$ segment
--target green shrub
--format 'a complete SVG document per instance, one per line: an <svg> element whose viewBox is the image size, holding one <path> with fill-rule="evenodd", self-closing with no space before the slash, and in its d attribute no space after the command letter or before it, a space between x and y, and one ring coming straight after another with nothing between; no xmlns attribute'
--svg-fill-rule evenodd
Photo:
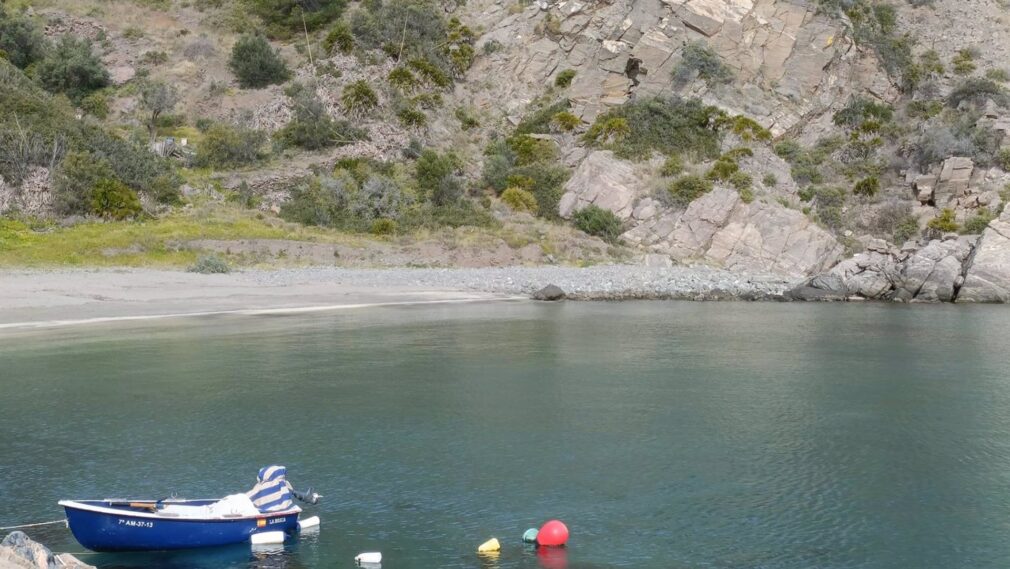
<svg viewBox="0 0 1010 569"><path fill-rule="evenodd" d="M149 51L142 54L140 61L142 64L155 66L163 64L168 61L168 54L163 51Z"/></svg>
<svg viewBox="0 0 1010 569"><path fill-rule="evenodd" d="M844 224L843 213L846 197L846 193L843 188L827 187L815 187L813 191L817 214L818 219L828 227L833 230L840 230Z"/></svg>
<svg viewBox="0 0 1010 569"><path fill-rule="evenodd" d="M535 196L528 190L517 187L508 187L501 195L501 200L514 211L521 211L536 214L538 209L538 205Z"/></svg>
<svg viewBox="0 0 1010 569"><path fill-rule="evenodd" d="M84 97L80 103L80 107L83 112L98 119L103 120L107 118L110 112L109 105L108 96L104 89L92 93Z"/></svg>
<svg viewBox="0 0 1010 569"><path fill-rule="evenodd" d="M734 174L738 173L739 169L738 163L730 157L722 156L715 162L706 175L706 178L710 180L729 181Z"/></svg>
<svg viewBox="0 0 1010 569"><path fill-rule="evenodd" d="M7 60L20 69L25 69L44 58L47 48L46 40L40 30L26 17L8 14L2 5L0 5L0 52L4 53Z"/></svg>
<svg viewBox="0 0 1010 569"><path fill-rule="evenodd" d="M276 139L286 146L294 146L309 150L316 150L336 146L342 146L365 138L365 133L343 120L338 121L329 116L323 104L312 89L297 84L290 91L294 113L292 120L274 135Z"/></svg>
<svg viewBox="0 0 1010 569"><path fill-rule="evenodd" d="M454 113L455 117L460 121L460 125L463 130L469 130L480 127L480 122L473 112L464 107L457 107Z"/></svg>
<svg viewBox="0 0 1010 569"><path fill-rule="evenodd" d="M800 144L793 140L788 139L781 141L774 146L774 152L781 158L791 163L797 159L803 150Z"/></svg>
<svg viewBox="0 0 1010 569"><path fill-rule="evenodd" d="M38 64L36 71L37 77L44 88L53 93L65 93L72 101L79 101L92 92L109 85L110 76L101 60L92 50L92 46L89 40L69 35L63 35L52 50Z"/></svg>
<svg viewBox="0 0 1010 569"><path fill-rule="evenodd" d="M362 116L374 109L378 104L378 96L366 80L359 80L344 87L341 97L341 101L346 111L351 115Z"/></svg>
<svg viewBox="0 0 1010 569"><path fill-rule="evenodd" d="M777 178L773 173L768 173L763 177L762 182L763 185L770 188L776 186L778 182Z"/></svg>
<svg viewBox="0 0 1010 569"><path fill-rule="evenodd" d="M1003 68L993 68L986 70L985 75L986 78L997 82L1004 83L1010 81L1010 72Z"/></svg>
<svg viewBox="0 0 1010 569"><path fill-rule="evenodd" d="M845 107L833 115L833 121L835 125L857 128L867 121L877 121L877 123L890 122L893 117L893 109L890 105L883 103L877 103L869 99L861 97L852 97Z"/></svg>
<svg viewBox="0 0 1010 569"><path fill-rule="evenodd" d="M961 233L974 235L981 234L988 226L991 221L996 218L992 211L983 207L978 210L973 216L966 221L961 229Z"/></svg>
<svg viewBox="0 0 1010 569"><path fill-rule="evenodd" d="M870 197L876 195L880 188L879 178L872 176L863 179L859 181L854 185L852 190L853 194Z"/></svg>
<svg viewBox="0 0 1010 569"><path fill-rule="evenodd" d="M427 115L422 111L412 106L404 106L397 111L396 115L402 125L406 127L415 128L420 128L425 126L427 122Z"/></svg>
<svg viewBox="0 0 1010 569"><path fill-rule="evenodd" d="M722 114L717 108L705 105L696 99L666 98L657 97L631 101L599 115L583 138L590 145L609 148L622 158L645 159L655 152L670 155L694 156L700 159L712 158L718 155L721 137L714 123Z"/></svg>
<svg viewBox="0 0 1010 569"><path fill-rule="evenodd" d="M226 261L215 255L203 255L199 257L196 263L187 268L188 272L204 274L225 274L230 273L231 269Z"/></svg>
<svg viewBox="0 0 1010 569"><path fill-rule="evenodd" d="M398 225L396 221L388 218L381 218L373 221L369 230L373 235L382 236L395 234L397 231Z"/></svg>
<svg viewBox="0 0 1010 569"><path fill-rule="evenodd" d="M715 124L721 128L728 129L744 141L748 142L754 140L765 142L771 141L772 137L771 132L752 119L742 115L717 117Z"/></svg>
<svg viewBox="0 0 1010 569"><path fill-rule="evenodd" d="M410 210L405 217L404 223L412 227L438 229L446 227L493 227L500 224L490 212L468 199L461 199L445 205L423 204Z"/></svg>
<svg viewBox="0 0 1010 569"><path fill-rule="evenodd" d="M259 89L270 85L283 83L289 79L291 74L278 51L274 50L264 36L257 34L247 34L240 37L234 45L229 62L229 67L236 77L241 87L249 89Z"/></svg>
<svg viewBox="0 0 1010 569"><path fill-rule="evenodd" d="M952 66L955 73L961 75L968 75L975 71L976 67L974 61L977 55L976 50L969 48L959 50L952 59Z"/></svg>
<svg viewBox="0 0 1010 569"><path fill-rule="evenodd" d="M668 189L668 196L673 206L685 206L712 190L712 183L706 179L693 175L685 175L672 182Z"/></svg>
<svg viewBox="0 0 1010 569"><path fill-rule="evenodd" d="M80 215L91 213L91 201L92 193L99 181L115 178L115 174L107 160L83 151L71 151L66 154L53 176L53 185L54 203L56 212L62 215Z"/></svg>
<svg viewBox="0 0 1010 569"><path fill-rule="evenodd" d="M443 88L449 87L452 83L451 79L437 66L429 60L424 58L416 58L408 61L408 66L416 72L422 79L435 86Z"/></svg>
<svg viewBox="0 0 1010 569"><path fill-rule="evenodd" d="M570 132L579 127L582 123L581 119L569 112L563 111L554 115L551 122L561 131Z"/></svg>
<svg viewBox="0 0 1010 569"><path fill-rule="evenodd" d="M415 167L415 176L419 189L428 201L436 205L445 205L458 201L462 194L461 184L456 175L461 166L459 158L451 152L442 154L430 149L424 149L417 161Z"/></svg>
<svg viewBox="0 0 1010 569"><path fill-rule="evenodd" d="M548 106L542 106L524 116L522 120L516 128L515 134L547 134L553 132L555 124L553 122L554 117L560 113L569 113L570 105L568 99L563 99Z"/></svg>
<svg viewBox="0 0 1010 569"><path fill-rule="evenodd" d="M674 154L667 157L664 162L660 170L660 175L666 177L671 177L676 176L682 173L684 169L684 165L683 161L679 155Z"/></svg>
<svg viewBox="0 0 1010 569"><path fill-rule="evenodd" d="M137 195L134 191L118 180L106 178L98 181L92 190L90 200L91 213L110 219L121 220L135 217L143 211Z"/></svg>
<svg viewBox="0 0 1010 569"><path fill-rule="evenodd" d="M731 175L728 181L733 187L739 191L750 190L753 184L753 179L749 174L739 171Z"/></svg>
<svg viewBox="0 0 1010 569"><path fill-rule="evenodd" d="M944 208L939 215L927 223L927 227L935 232L943 233L958 232L959 226L956 221L954 209Z"/></svg>
<svg viewBox="0 0 1010 569"><path fill-rule="evenodd" d="M709 47L702 41L694 41L685 45L681 53L681 60L675 68L673 72L674 81L679 85L683 85L695 76L710 85L732 82L734 75L732 70L722 62L721 58Z"/></svg>
<svg viewBox="0 0 1010 569"><path fill-rule="evenodd" d="M999 105L1004 106L1010 105L1010 98L1002 86L990 79L973 77L965 80L955 87L947 97L947 103L952 107L957 107L963 102L968 102L976 106L983 106L987 99L991 99Z"/></svg>
<svg viewBox="0 0 1010 569"><path fill-rule="evenodd" d="M590 205L578 211L573 215L573 222L576 227L587 234L599 237L610 243L616 242L622 231L622 222L612 211L594 205Z"/></svg>
<svg viewBox="0 0 1010 569"><path fill-rule="evenodd" d="M354 42L353 35L348 25L344 22L337 22L330 30L325 38L323 43L326 53L332 55L338 52L344 54L348 54L352 52L354 47Z"/></svg>
<svg viewBox="0 0 1010 569"><path fill-rule="evenodd" d="M753 202L755 198L753 191L750 186L745 187L738 187L738 194L742 202L746 204L749 204Z"/></svg>
<svg viewBox="0 0 1010 569"><path fill-rule="evenodd" d="M552 160L556 159L558 151L556 145L551 141L532 137L534 136L520 134L508 138L507 143L514 154L515 158L515 164L521 166L527 165L546 160Z"/></svg>
<svg viewBox="0 0 1010 569"><path fill-rule="evenodd" d="M566 69L560 72L559 72L555 79L555 86L562 88L566 88L570 86L572 82L576 75L576 71L572 69Z"/></svg>
<svg viewBox="0 0 1010 569"><path fill-rule="evenodd" d="M270 34L278 38L288 38L295 34L301 34L305 28L310 32L321 28L340 17L345 7L345 0L243 0L251 13L261 18Z"/></svg>
<svg viewBox="0 0 1010 569"><path fill-rule="evenodd" d="M201 166L207 166L223 168L246 166L257 162L264 157L263 146L267 139L266 135L263 131L217 123L208 128L198 148L196 163Z"/></svg>
<svg viewBox="0 0 1010 569"><path fill-rule="evenodd" d="M412 72L405 67L399 66L391 70L387 77L387 79L391 85L400 89L406 92L410 92L418 87L419 82Z"/></svg>
<svg viewBox="0 0 1010 569"><path fill-rule="evenodd" d="M996 162L999 167L1006 171L1010 172L1010 148L1001 148L998 153L996 158Z"/></svg>
<svg viewBox="0 0 1010 569"><path fill-rule="evenodd" d="M919 228L917 219L914 216L908 215L899 220L893 233L893 238L895 243L901 244L917 236L919 232Z"/></svg>

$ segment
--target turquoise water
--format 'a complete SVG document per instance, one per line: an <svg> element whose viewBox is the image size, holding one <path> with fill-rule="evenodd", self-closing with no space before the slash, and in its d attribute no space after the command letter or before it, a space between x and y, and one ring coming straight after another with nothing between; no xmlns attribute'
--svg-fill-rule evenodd
<svg viewBox="0 0 1010 569"><path fill-rule="evenodd" d="M349 567L359 551L383 551L385 569L414 568L986 568L1007 567L1010 551L1010 310L990 307L643 302L637 303L496 304L387 308L293 316L205 318L0 334L0 526L59 518L59 498L216 496L248 489L260 465L285 463L296 487L314 486L326 499L306 513L321 515L323 528L274 554L253 554L248 547L177 554L84 556L99 567ZM555 516L569 523L572 542L558 557L543 558L518 543L523 531ZM28 532L58 550L82 551L67 530L59 526ZM473 551L492 535L505 544L498 560L481 560Z"/></svg>

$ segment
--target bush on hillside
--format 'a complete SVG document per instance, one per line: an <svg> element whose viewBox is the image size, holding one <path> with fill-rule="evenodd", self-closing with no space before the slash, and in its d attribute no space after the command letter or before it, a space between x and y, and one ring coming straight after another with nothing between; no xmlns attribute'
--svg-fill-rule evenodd
<svg viewBox="0 0 1010 569"><path fill-rule="evenodd" d="M340 21L335 24L332 29L328 32L323 44L325 52L330 55L334 55L338 53L348 54L352 52L354 47L354 40L353 35L347 23Z"/></svg>
<svg viewBox="0 0 1010 569"><path fill-rule="evenodd" d="M662 196L667 202L676 207L685 207L696 199L712 190L712 183L705 179L695 175L685 175L673 181L668 188L665 196Z"/></svg>
<svg viewBox="0 0 1010 569"><path fill-rule="evenodd" d="M346 0L244 0L250 12L262 19L272 37L287 38L294 34L301 34L305 28L310 32L317 30L338 19L343 12L346 4Z"/></svg>
<svg viewBox="0 0 1010 569"><path fill-rule="evenodd" d="M937 217L933 218L927 223L927 227L931 232L933 237L937 237L943 233L956 232L961 228L956 221L955 213L953 209L948 208L944 208Z"/></svg>
<svg viewBox="0 0 1010 569"><path fill-rule="evenodd" d="M512 210L526 212L536 214L538 207L536 199L532 193L524 189L517 187L508 187L501 195L502 202L509 206Z"/></svg>
<svg viewBox="0 0 1010 569"><path fill-rule="evenodd" d="M367 81L363 80L359 80L345 86L341 95L341 102L348 114L355 116L361 116L365 115L378 106L379 100L377 94Z"/></svg>
<svg viewBox="0 0 1010 569"><path fill-rule="evenodd" d="M1010 97L1004 87L992 80L985 78L974 77L965 80L956 86L947 97L948 104L952 107L959 107L964 101L976 106L981 106L985 104L986 100L991 99L1000 106L1010 106Z"/></svg>
<svg viewBox="0 0 1010 569"><path fill-rule="evenodd" d="M877 194L880 188L880 184L879 179L875 176L871 176L860 180L854 185L852 190L853 194L862 196L871 197Z"/></svg>
<svg viewBox="0 0 1010 569"><path fill-rule="evenodd" d="M721 58L705 43L700 41L694 41L685 45L681 53L681 60L674 70L673 75L675 83L682 86L694 77L698 78L711 85L731 82L734 76L732 70L722 62Z"/></svg>
<svg viewBox="0 0 1010 569"><path fill-rule="evenodd" d="M609 148L622 158L646 159L654 152L695 157L699 159L712 158L718 155L721 137L714 123L721 113L717 108L705 105L697 99L666 98L657 97L632 101L599 115L585 136L586 142L595 146ZM616 141L608 132L613 130L613 122L623 120L622 126L628 130Z"/></svg>
<svg viewBox="0 0 1010 569"><path fill-rule="evenodd" d="M236 77L241 87L249 89L257 89L285 82L290 78L291 74L278 51L272 48L266 38L258 34L247 34L240 37L234 45L229 62L229 67Z"/></svg>
<svg viewBox="0 0 1010 569"><path fill-rule="evenodd" d="M349 144L365 138L365 133L359 129L355 128L347 121L332 119L312 88L297 85L290 90L294 115L290 122L274 134L276 139L285 145L298 147L309 150L313 150Z"/></svg>
<svg viewBox="0 0 1010 569"><path fill-rule="evenodd" d="M115 174L107 161L90 153L81 151L72 151L67 153L60 165L53 174L53 184L54 204L57 213L63 215L82 215L91 212L91 194L99 181L113 179Z"/></svg>
<svg viewBox="0 0 1010 569"><path fill-rule="evenodd" d="M99 180L91 191L90 200L90 208L92 213L107 219L122 220L135 217L142 213L142 208L137 195L134 191L118 180L106 178Z"/></svg>
<svg viewBox="0 0 1010 569"><path fill-rule="evenodd" d="M622 231L622 224L620 219L611 211L595 205L590 205L578 211L573 216L573 222L576 227L585 233L599 237L610 243L616 242Z"/></svg>
<svg viewBox="0 0 1010 569"><path fill-rule="evenodd" d="M566 69L560 72L559 72L555 79L555 86L562 88L566 88L570 86L576 75L576 71L572 69Z"/></svg>
<svg viewBox="0 0 1010 569"><path fill-rule="evenodd" d="M238 167L253 164L262 159L264 155L263 146L267 139L267 135L263 131L220 123L215 123L206 130L203 138L198 147L197 160L197 165L224 168Z"/></svg>
<svg viewBox="0 0 1010 569"><path fill-rule="evenodd" d="M18 68L23 69L43 59L47 46L44 36L30 20L22 16L10 14L0 4L0 53L5 54L6 59Z"/></svg>
<svg viewBox="0 0 1010 569"><path fill-rule="evenodd" d="M65 93L72 101L79 101L90 93L109 85L110 75L101 60L92 50L92 45L89 40L69 35L63 35L54 48L38 64L36 71L37 77L44 88L53 93Z"/></svg>
<svg viewBox="0 0 1010 569"><path fill-rule="evenodd" d="M427 200L436 205L443 206L457 201L463 194L462 184L457 175L461 165L459 158L451 152L442 154L430 149L424 149L417 161L415 167L415 176L420 192Z"/></svg>

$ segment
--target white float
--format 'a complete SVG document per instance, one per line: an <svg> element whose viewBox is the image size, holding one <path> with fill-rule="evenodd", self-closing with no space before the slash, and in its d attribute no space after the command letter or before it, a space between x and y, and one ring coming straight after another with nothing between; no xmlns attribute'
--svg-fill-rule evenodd
<svg viewBox="0 0 1010 569"><path fill-rule="evenodd" d="M382 556L381 552L365 552L360 554L355 557L355 562L359 564L379 564L382 560Z"/></svg>
<svg viewBox="0 0 1010 569"><path fill-rule="evenodd" d="M299 519L298 524L299 530L305 530L311 528L315 528L319 526L321 522L320 518L317 516L313 516L300 521Z"/></svg>
<svg viewBox="0 0 1010 569"><path fill-rule="evenodd" d="M255 533L250 536L250 540L253 545L282 544L285 540L285 533L282 531L271 531L267 532Z"/></svg>

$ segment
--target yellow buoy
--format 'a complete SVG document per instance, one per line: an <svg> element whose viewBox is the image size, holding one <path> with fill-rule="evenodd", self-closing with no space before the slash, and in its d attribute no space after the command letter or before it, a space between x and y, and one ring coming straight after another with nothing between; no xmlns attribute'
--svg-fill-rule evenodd
<svg viewBox="0 0 1010 569"><path fill-rule="evenodd" d="M479 546L477 550L478 553L496 553L500 551L501 547L499 542L496 538L492 538Z"/></svg>

